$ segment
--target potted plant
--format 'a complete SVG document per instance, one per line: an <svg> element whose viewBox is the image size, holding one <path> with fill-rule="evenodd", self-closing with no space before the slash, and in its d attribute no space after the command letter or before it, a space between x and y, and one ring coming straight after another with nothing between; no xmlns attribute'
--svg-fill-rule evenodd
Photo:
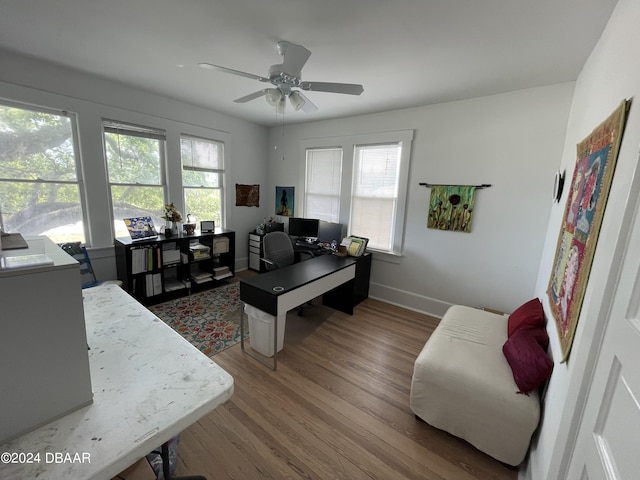
<svg viewBox="0 0 640 480"><path fill-rule="evenodd" d="M178 222L182 221L182 217L180 212L176 209L173 203L165 204L164 211L164 215L160 218L162 218L168 222L170 222L170 230L171 234L178 234Z"/></svg>

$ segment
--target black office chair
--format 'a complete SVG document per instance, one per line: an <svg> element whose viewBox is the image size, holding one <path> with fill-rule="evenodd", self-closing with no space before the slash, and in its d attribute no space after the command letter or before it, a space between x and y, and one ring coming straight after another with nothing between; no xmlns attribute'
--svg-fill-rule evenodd
<svg viewBox="0 0 640 480"><path fill-rule="evenodd" d="M268 233L264 238L263 243L264 256L261 260L265 263L265 267L267 271L279 269L294 264L299 257L299 261L303 261L315 256L311 250L294 249L293 244L288 234L280 231ZM302 315L303 311L301 306L297 307L298 315Z"/></svg>

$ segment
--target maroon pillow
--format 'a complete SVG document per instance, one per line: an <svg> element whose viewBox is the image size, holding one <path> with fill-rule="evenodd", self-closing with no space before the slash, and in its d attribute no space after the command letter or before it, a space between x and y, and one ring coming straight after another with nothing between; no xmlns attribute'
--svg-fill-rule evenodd
<svg viewBox="0 0 640 480"><path fill-rule="evenodd" d="M523 327L528 326L536 327L537 326L544 326L544 314L542 305L538 298L534 298L520 306L509 316L508 323L508 336L511 337L515 331Z"/></svg>
<svg viewBox="0 0 640 480"><path fill-rule="evenodd" d="M503 353L512 370L514 380L519 389L518 393L528 394L535 389L550 376L554 365L550 358L540 345L536 337L536 330L527 328L518 330L503 344Z"/></svg>
<svg viewBox="0 0 640 480"><path fill-rule="evenodd" d="M547 332L543 326L533 327L525 326L517 331L526 331L529 335L533 336L545 352L548 348L549 342L549 338Z"/></svg>

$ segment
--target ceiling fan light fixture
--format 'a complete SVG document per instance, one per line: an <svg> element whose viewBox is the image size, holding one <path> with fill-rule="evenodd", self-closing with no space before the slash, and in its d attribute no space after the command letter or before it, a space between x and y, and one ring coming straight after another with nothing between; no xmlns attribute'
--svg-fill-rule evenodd
<svg viewBox="0 0 640 480"><path fill-rule="evenodd" d="M289 99L292 105L296 111L300 110L305 104L306 103L304 98L297 92L292 92L289 97Z"/></svg>
<svg viewBox="0 0 640 480"><path fill-rule="evenodd" d="M278 88L267 89L265 94L265 98L268 104L276 108L276 112L280 114L284 113L285 103L285 96Z"/></svg>
<svg viewBox="0 0 640 480"><path fill-rule="evenodd" d="M270 88L272 89L267 89L265 96L267 103L268 103L272 106L277 106L280 101L281 101L283 97L282 94L279 89L275 88Z"/></svg>

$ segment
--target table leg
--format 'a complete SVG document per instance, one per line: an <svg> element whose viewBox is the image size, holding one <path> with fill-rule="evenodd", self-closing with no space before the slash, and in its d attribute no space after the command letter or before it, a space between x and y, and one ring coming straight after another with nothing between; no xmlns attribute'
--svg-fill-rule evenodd
<svg viewBox="0 0 640 480"><path fill-rule="evenodd" d="M161 447L161 455L163 468L164 480L207 480L206 477L197 475L195 476L187 476L175 477L171 476L170 470L169 453L168 442L164 442Z"/></svg>

